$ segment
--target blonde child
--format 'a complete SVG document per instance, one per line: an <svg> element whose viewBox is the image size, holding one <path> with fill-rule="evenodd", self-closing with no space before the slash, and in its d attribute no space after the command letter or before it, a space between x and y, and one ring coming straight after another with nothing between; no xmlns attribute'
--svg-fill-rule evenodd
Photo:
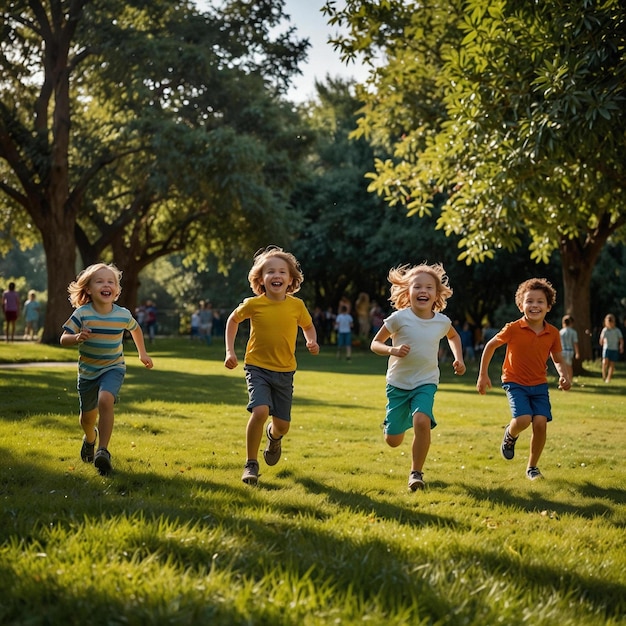
<svg viewBox="0 0 626 626"><path fill-rule="evenodd" d="M544 319L556 302L556 292L548 280L541 278L534 278L525 281L519 285L515 295L515 302L522 315L520 319L507 324L485 345L481 359L476 391L483 395L492 387L488 372L489 364L496 349L503 345L507 345L502 370L502 387L506 392L513 417L505 430L500 449L503 459L510 460L514 458L515 445L520 433L532 425L532 432L526 476L532 481L543 477L537 465L546 442L547 425L552 419L546 371L546 360L551 357L559 375L559 389L568 390L572 386L569 372L563 361L559 330Z"/></svg>
<svg viewBox="0 0 626 626"><path fill-rule="evenodd" d="M298 327L302 328L307 348L311 354L319 354L316 331L310 314L301 300L293 296L300 288L304 279L299 264L293 255L278 247L270 246L256 254L248 276L249 284L255 296L245 299L231 314L226 322L225 337L226 354L224 364L227 369L234 369L238 364L235 348L235 341L240 322L250 319L250 334L245 353L244 364L249 399L247 410L251 413L246 430L246 460L242 480L246 484L257 485L259 476L258 453L266 421L272 416L265 429L267 444L263 453L265 462L272 467L281 457L282 439L290 429L294 377L297 365L295 354Z"/></svg>
<svg viewBox="0 0 626 626"><path fill-rule="evenodd" d="M146 353L143 332L129 310L114 304L121 292L121 272L113 265L99 263L86 267L68 287L70 304L76 309L63 326L64 331L60 339L61 345L77 345L79 350L78 373L78 388L80 407L79 421L84 433L80 454L84 462L92 462L103 476L112 472L111 456L108 450L114 422L114 407L125 376L126 368L123 352L124 331L129 331L138 351L138 357L147 368L153 368L152 358ZM99 437L98 448L95 452L96 442Z"/></svg>
<svg viewBox="0 0 626 626"><path fill-rule="evenodd" d="M38 332L38 328L40 315L40 304L37 300L36 292L33 290L28 291L28 298L23 307L23 313L25 322L24 339L32 340L36 338Z"/></svg>
<svg viewBox="0 0 626 626"><path fill-rule="evenodd" d="M463 375L466 370L460 336L454 328L450 319L440 312L445 309L447 300L453 294L442 264L422 264L415 266L404 265L390 270L387 278L391 284L391 295L389 299L395 311L387 317L371 342L371 350L378 355L389 357L386 378L387 407L384 423L384 438L389 447L397 447L402 443L407 430L413 427L412 462L408 480L408 488L412 491L424 488L423 468L431 442L431 430L437 426L433 411L434 398L439 381L438 352L441 339L446 336L454 358L452 366L456 375ZM391 338L391 346L386 342Z"/></svg>
<svg viewBox="0 0 626 626"><path fill-rule="evenodd" d="M604 325L600 334L599 343L602 347L602 374L603 380L609 384L614 374L615 362L619 360L619 355L623 353L624 349L624 342L623 335L620 329L616 327L616 317L612 314L607 314L604 319Z"/></svg>

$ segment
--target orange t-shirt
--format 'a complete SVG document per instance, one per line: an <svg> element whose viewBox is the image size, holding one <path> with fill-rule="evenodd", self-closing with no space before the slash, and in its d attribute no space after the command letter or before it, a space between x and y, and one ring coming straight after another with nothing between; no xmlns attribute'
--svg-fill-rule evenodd
<svg viewBox="0 0 626 626"><path fill-rule="evenodd" d="M502 382L512 382L527 386L539 385L547 382L547 361L551 354L559 353L562 351L559 331L556 327L546 322L542 331L538 334L528 325L524 317L514 322L508 323L497 335L500 341L507 344L506 353L502 369Z"/></svg>

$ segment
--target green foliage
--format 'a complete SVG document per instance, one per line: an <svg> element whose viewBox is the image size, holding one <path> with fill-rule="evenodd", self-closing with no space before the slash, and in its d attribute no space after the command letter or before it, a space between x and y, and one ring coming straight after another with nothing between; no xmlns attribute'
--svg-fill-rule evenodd
<svg viewBox="0 0 626 626"><path fill-rule="evenodd" d="M157 342L152 353L156 369L145 370L127 349L128 368L111 445L116 472L104 479L78 457L81 434L76 420L75 350L28 345L29 358L73 358L66 366L2 370L0 381L3 405L0 433L4 451L0 459L0 584L3 590L0 618L3 624L83 623L86 615L95 626L114 623L266 624L315 626L325 624L509 624L617 626L623 617L626 563L621 543L625 521L623 448L625 439L617 416L624 413L626 371L621 365L611 386L602 383L595 364L570 393L553 392L554 417L541 461L546 480L532 484L522 476L530 436L522 434L514 461L501 460L498 449L508 409L504 392L495 389L483 398L474 391L475 369L459 379L444 363L436 404L438 422L426 466L427 491L407 493L411 433L399 449L385 447L379 426L384 412L384 358L357 350L350 365L337 362L332 351L313 357L300 350L292 429L285 439L283 457L276 467L263 467L258 489L240 483L245 451L246 395L243 371L223 368L223 348L193 345L181 340ZM10 355L18 355L18 346L7 346Z"/></svg>
<svg viewBox="0 0 626 626"><path fill-rule="evenodd" d="M533 260L546 264L557 250L561 256L565 306L586 330L590 328L590 289L592 270L604 245L612 237L623 238L626 208L621 191L626 179L624 152L626 148L626 75L624 11L619 0L533 3L512 0L491 2L446 0L432 3L388 2L378 8L372 3L348 2L342 10L330 1L324 7L332 22L347 27L346 34L335 41L346 57L362 54L368 61L378 61L360 94L365 103L356 136L368 138L389 152L376 160L369 189L391 205L405 207L410 215L430 215L436 197L443 193L447 197L436 225L448 235L458 236L459 259L467 263L492 261L497 250L512 251L526 244ZM591 355L586 334L582 341L583 355Z"/></svg>
<svg viewBox="0 0 626 626"><path fill-rule="evenodd" d="M125 296L133 306L140 271L156 259L182 250L200 267L208 256L227 268L242 249L250 251L271 233L290 236L288 199L304 145L297 116L282 99L289 81L306 54L309 43L296 38L293 28L280 32L285 19L283 3L266 0L254 3L232 0L200 13L192 2L128 2L112 1L11 3L0 8L3 32L0 48L2 98L0 102L0 190L9 200L0 217L8 223L18 210L28 215L14 231L0 224L0 232L30 246L40 236L47 257L50 300L46 340L56 341L60 322L67 314L67 304L62 295L75 274L75 248L80 250L82 265L101 260L114 260L128 278Z"/></svg>

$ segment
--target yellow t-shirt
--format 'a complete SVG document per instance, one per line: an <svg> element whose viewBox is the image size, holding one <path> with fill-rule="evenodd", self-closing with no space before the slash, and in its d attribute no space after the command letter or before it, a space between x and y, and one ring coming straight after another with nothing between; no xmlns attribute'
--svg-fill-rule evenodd
<svg viewBox="0 0 626 626"><path fill-rule="evenodd" d="M247 345L244 361L247 364L279 372L286 372L295 371L297 366L295 355L296 343L298 328L309 328L312 324L312 318L302 300L289 295L283 301L274 301L263 295L245 299L235 310L234 318L239 324L246 319L250 319L250 335Z"/></svg>

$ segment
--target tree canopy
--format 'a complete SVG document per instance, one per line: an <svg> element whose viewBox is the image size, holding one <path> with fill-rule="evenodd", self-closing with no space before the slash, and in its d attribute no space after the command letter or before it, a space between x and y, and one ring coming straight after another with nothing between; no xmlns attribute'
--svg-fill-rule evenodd
<svg viewBox="0 0 626 626"><path fill-rule="evenodd" d="M48 303L43 341L56 341L69 311L66 288L80 266L104 258L115 261L125 274L125 297L133 297L139 271L157 257L185 249L197 263L209 254L225 265L239 247L251 247L269 232L284 229L289 213L288 200L304 141L296 118L281 99L309 44L296 38L292 27L279 28L285 19L283 2L231 0L200 13L192 2L151 0L32 0L3 3L0 49L2 95L0 99L0 190L3 194L2 231L28 245L41 236L48 266ZM20 227L8 229L11 220ZM76 248L83 260L77 264Z"/></svg>
<svg viewBox="0 0 626 626"><path fill-rule="evenodd" d="M532 258L545 263L556 250L561 256L566 310L576 318L580 331L590 330L589 297L592 270L605 243L626 224L626 202L622 192L626 179L626 62L626 16L619 0L527 2L522 0L405 2L398 0L374 2L348 0L342 10L330 1L324 7L331 24L347 25L347 34L334 40L347 59L361 55L376 66L361 93L364 103L357 133L386 148L391 157L377 160L369 189L383 196L388 204L405 206L409 214L426 215L431 211L436 193L447 194L437 225L447 233L459 236L460 260L477 263L491 259L498 249L515 250L527 239ZM583 334L583 357L590 357L590 345Z"/></svg>

